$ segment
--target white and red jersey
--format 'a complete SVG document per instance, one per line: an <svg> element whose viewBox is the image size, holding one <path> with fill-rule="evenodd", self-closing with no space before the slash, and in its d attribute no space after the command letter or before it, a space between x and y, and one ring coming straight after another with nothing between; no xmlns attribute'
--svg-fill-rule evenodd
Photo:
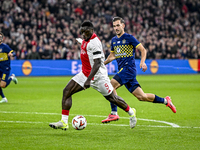
<svg viewBox="0 0 200 150"><path fill-rule="evenodd" d="M82 70L83 74L87 77L89 76L92 68L94 64L94 59L101 58L101 65L99 69L95 75L94 78L94 80L98 78L98 77L107 76L108 76L107 71L107 69L105 65L104 64L105 57L104 54L101 42L95 33L93 33L93 34L89 40L87 41L83 40L81 46L81 54Z"/></svg>

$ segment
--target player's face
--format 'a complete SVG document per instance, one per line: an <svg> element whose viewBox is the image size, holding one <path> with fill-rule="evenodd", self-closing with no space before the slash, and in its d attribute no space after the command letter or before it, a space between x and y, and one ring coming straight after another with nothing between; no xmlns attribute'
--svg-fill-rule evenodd
<svg viewBox="0 0 200 150"><path fill-rule="evenodd" d="M0 33L0 45L3 41L3 37Z"/></svg>
<svg viewBox="0 0 200 150"><path fill-rule="evenodd" d="M113 28L117 36L121 36L124 32L124 28L125 26L123 22L122 24L120 20L117 20L113 22Z"/></svg>
<svg viewBox="0 0 200 150"><path fill-rule="evenodd" d="M84 37L82 38L86 41L88 41L92 35L93 33L93 29L86 27L81 27L80 31L82 36Z"/></svg>

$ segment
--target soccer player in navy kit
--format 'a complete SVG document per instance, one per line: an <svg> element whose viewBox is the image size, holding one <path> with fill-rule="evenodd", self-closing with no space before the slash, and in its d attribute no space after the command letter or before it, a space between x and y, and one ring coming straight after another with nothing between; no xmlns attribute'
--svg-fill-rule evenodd
<svg viewBox="0 0 200 150"><path fill-rule="evenodd" d="M15 53L13 51L7 44L3 43L3 37L4 37L3 33L0 32L0 94L2 98L0 102L0 103L4 103L8 102L7 99L3 93L2 88L6 88L10 83L12 80L16 85L18 82L18 81L14 74L13 73L10 77L10 57L16 56L15 55Z"/></svg>
<svg viewBox="0 0 200 150"><path fill-rule="evenodd" d="M162 98L154 94L146 93L144 93L141 87L136 79L136 74L135 55L135 51L136 47L141 53L141 56L140 67L144 73L147 69L147 65L145 64L146 56L146 50L143 46L134 36L127 33L125 33L124 28L125 28L125 24L124 20L120 17L114 17L113 20L113 28L116 33L116 36L112 38L111 43L111 50L110 54L104 62L104 64L107 64L116 59L118 65L118 69L119 71L111 80L111 84L113 85L115 94L117 94L115 89L117 89L123 85L125 85L129 92L133 94L138 100L142 101L146 101L156 103L162 103L166 105L168 107L175 113L176 113L176 109L174 105L173 105L169 96ZM117 106L111 103L111 108L112 110L108 117L104 120L102 120L102 123L109 123L110 121L114 121L119 119L119 117L117 113Z"/></svg>

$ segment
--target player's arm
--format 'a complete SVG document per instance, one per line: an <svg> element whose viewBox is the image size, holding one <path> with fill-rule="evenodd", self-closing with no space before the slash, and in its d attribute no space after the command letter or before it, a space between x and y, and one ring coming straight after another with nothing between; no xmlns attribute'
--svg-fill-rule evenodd
<svg viewBox="0 0 200 150"><path fill-rule="evenodd" d="M76 38L76 41L80 44L82 44L83 40L80 38Z"/></svg>
<svg viewBox="0 0 200 150"><path fill-rule="evenodd" d="M90 73L90 74L87 79L84 85L84 89L86 89L90 87L90 82L99 69L101 65L101 58L98 58L94 59L94 64Z"/></svg>
<svg viewBox="0 0 200 150"><path fill-rule="evenodd" d="M145 62L146 58L146 50L141 43L137 46L136 47L141 53L141 57L140 66L140 70L142 68L143 73L144 72L147 70L147 66Z"/></svg>
<svg viewBox="0 0 200 150"><path fill-rule="evenodd" d="M117 59L115 57L115 53L114 52L110 52L109 56L107 58L104 62L105 65L109 63L115 59Z"/></svg>
<svg viewBox="0 0 200 150"><path fill-rule="evenodd" d="M13 57L17 55L15 53L12 49L8 54L9 57Z"/></svg>

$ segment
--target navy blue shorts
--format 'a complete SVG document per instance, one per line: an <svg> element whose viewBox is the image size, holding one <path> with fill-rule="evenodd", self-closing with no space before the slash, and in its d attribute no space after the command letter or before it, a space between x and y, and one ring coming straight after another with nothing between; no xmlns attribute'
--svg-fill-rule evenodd
<svg viewBox="0 0 200 150"><path fill-rule="evenodd" d="M126 67L122 69L112 78L119 82L121 86L122 85L126 85L125 86L129 91L131 94L137 87L141 87L136 79L136 70L135 70L130 67Z"/></svg>
<svg viewBox="0 0 200 150"><path fill-rule="evenodd" d="M1 68L0 70L0 76L1 80L7 82L7 81L10 76L10 70L9 67L6 71L6 68L3 72Z"/></svg>

